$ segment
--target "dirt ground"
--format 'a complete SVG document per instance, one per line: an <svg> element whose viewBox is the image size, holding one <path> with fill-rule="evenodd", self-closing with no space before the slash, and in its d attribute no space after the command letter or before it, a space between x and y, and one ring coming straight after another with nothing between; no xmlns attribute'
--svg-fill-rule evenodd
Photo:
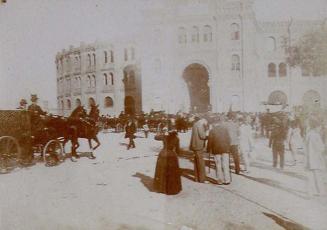
<svg viewBox="0 0 327 230"><path fill-rule="evenodd" d="M286 161L287 165L284 171L273 169L271 165L271 151L267 147L267 140L257 139L255 151L256 159L252 164L251 173L244 175L232 175L232 184L228 186L219 186L215 184L215 174L212 168L208 174L209 183L201 184L193 182L193 169L192 156L187 153L179 158L182 175L183 190L180 194L173 196L168 196L154 192L152 188L152 184L157 156L162 146L161 142L153 140L153 134L147 139L141 138L142 133L137 134L141 137L136 139L137 149L126 151L126 141L123 134L109 133L100 133L100 139L103 145L95 152L97 159L93 160L83 157L76 162L72 162L68 159L63 163L54 167L47 167L40 162L30 167L18 169L10 173L0 175L0 229L11 230L46 230L94 229L125 230L129 229L142 230L180 230L243 229L326 229L327 223L327 201L326 197L309 198L306 193L306 179L302 161L299 155L300 163L296 166L290 166L290 156L287 152ZM187 149L190 133L180 134L182 148ZM84 140L79 151L89 151Z"/></svg>

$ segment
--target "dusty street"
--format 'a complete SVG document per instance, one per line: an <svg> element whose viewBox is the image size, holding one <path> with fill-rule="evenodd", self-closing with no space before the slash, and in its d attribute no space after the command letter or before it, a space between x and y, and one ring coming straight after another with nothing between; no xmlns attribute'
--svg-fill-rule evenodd
<svg viewBox="0 0 327 230"><path fill-rule="evenodd" d="M185 153L180 159L183 177L182 176L183 191L175 196L168 196L153 192L151 187L157 155L163 143L153 140L153 134L148 139L142 138L136 138L137 148L127 152L123 134L101 133L100 138L102 145L96 152L97 160L91 160L86 157L81 158L75 163L68 159L60 165L55 167L46 167L41 163L6 174L0 175L0 229L11 230L40 229L122 229L156 230L177 229L292 229L326 229L327 223L327 198L318 198L308 199L306 192L306 179L300 155L300 163L296 166L287 166L284 171L274 170L271 166L271 153L267 146L266 140L257 140L255 152L257 156L257 161L252 163L250 174L237 176L233 173L232 184L228 186L219 186L214 184L215 174L213 169L208 173L210 184L199 184L192 181L192 169L193 165L190 157ZM182 148L187 149L189 134L180 134ZM287 152L286 164L290 163L290 156ZM87 151L85 142L80 151Z"/></svg>

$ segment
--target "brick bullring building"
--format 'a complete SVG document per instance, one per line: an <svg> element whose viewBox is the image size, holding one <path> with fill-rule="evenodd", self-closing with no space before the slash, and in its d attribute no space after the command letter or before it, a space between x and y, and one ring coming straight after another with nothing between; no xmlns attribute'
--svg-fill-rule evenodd
<svg viewBox="0 0 327 230"><path fill-rule="evenodd" d="M286 47L298 41L305 33L325 25L322 21L297 21L265 22L256 20L252 0L235 1L225 0L165 0L143 12L145 20L138 34L133 37L133 41L96 42L92 44L81 43L79 47L71 47L67 50L63 50L56 55L58 95L58 106L64 115L68 115L75 105L75 101L80 100L85 106L89 97L93 97L99 105L101 114L117 115L122 111L129 113L154 110L165 110L171 113L179 111L216 112L227 111L231 105L235 110L248 111L262 111L262 102L285 103L291 107L300 105L319 106L327 107L325 87L327 83L327 76L313 76L300 68L290 68L286 61Z"/></svg>

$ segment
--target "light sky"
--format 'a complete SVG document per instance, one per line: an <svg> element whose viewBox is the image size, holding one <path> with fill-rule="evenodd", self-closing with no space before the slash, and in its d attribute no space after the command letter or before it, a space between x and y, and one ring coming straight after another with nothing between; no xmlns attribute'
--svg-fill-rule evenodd
<svg viewBox="0 0 327 230"><path fill-rule="evenodd" d="M78 46L81 41L91 43L97 40L102 41L113 41L122 36L130 36L141 24L141 9L151 6L156 0L8 0L5 5L0 5L0 109L11 109L16 107L20 98L30 99L30 94L35 93L43 100L48 100L51 108L56 107L56 71L54 62L56 53L72 44ZM268 21L273 20L286 20L292 17L296 19L314 19L327 17L327 0L256 0L254 7L258 20Z"/></svg>

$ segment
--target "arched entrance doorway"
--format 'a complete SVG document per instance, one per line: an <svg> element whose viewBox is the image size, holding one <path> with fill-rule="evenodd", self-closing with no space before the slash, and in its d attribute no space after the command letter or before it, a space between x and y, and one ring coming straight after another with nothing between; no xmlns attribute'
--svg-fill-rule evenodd
<svg viewBox="0 0 327 230"><path fill-rule="evenodd" d="M125 113L128 114L133 115L142 111L142 100L141 81L141 77L139 69L134 65L129 65L124 68L124 78L123 78L125 97L124 105L125 107Z"/></svg>
<svg viewBox="0 0 327 230"><path fill-rule="evenodd" d="M187 85L189 93L190 101L190 111L193 112L198 112L200 113L207 112L211 109L210 102L210 90L208 84L209 78L209 74L206 68L202 65L197 63L194 63L186 67L183 73L183 78L185 81Z"/></svg>
<svg viewBox="0 0 327 230"><path fill-rule="evenodd" d="M269 95L268 100L268 104L273 105L286 105L287 103L287 96L284 92L277 90L279 91L274 91Z"/></svg>
<svg viewBox="0 0 327 230"><path fill-rule="evenodd" d="M134 101L133 97L129 96L126 96L124 102L125 113L128 114L132 115L135 114L135 99Z"/></svg>

